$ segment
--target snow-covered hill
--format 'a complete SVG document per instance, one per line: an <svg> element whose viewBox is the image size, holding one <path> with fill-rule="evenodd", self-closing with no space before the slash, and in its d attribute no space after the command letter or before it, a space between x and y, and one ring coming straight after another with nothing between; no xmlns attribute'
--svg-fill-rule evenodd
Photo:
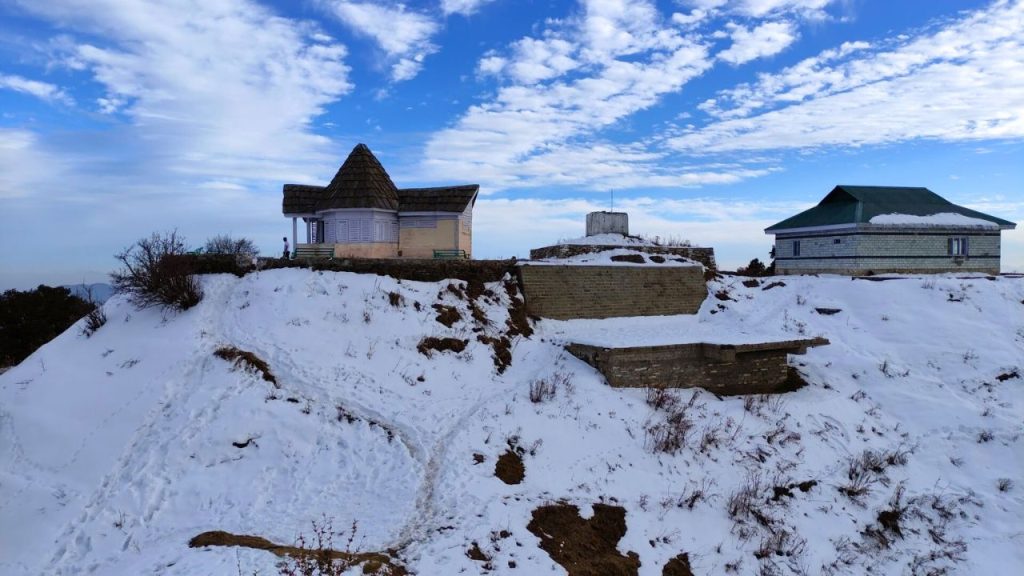
<svg viewBox="0 0 1024 576"><path fill-rule="evenodd" d="M467 293L462 282L420 283L373 276L290 269L204 278L205 300L184 314L134 310L121 296L104 304L109 322L89 339L75 326L0 378L0 574L277 574L279 558L265 551L234 547L188 548L190 538L216 529L288 544L326 518L338 532L335 548L397 552L397 561L415 574L563 574L529 526L535 508L560 501L577 506L587 519L599 503L624 508L626 528L617 551L637 554L640 575L659 575L669 560L685 552L694 574L932 574L1011 574L1024 570L1024 279L921 277L875 282L837 277L781 277L750 287L728 277L709 286L732 300L709 299L696 317L536 323L529 339L507 322L517 294L497 282L481 295ZM719 398L698 390L661 395L609 388L594 370L562 351L564 335L592 330L625 335L770 333L827 337L832 343L792 359L811 385L783 396ZM276 383L214 354L229 348L251 352L266 363ZM520 455L526 471L520 484L507 484L495 476L496 462L506 453ZM428 337L466 340L464 351L430 350ZM669 451L657 451L657 433L681 433ZM503 336L511 343L511 365L499 374Z"/></svg>

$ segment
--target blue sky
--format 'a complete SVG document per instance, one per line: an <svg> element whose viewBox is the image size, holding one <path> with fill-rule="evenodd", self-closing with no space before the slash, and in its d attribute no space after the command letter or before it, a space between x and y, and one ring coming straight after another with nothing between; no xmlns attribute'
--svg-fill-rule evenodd
<svg viewBox="0 0 1024 576"><path fill-rule="evenodd" d="M279 213L282 183L326 184L356 142L368 144L400 187L462 183L481 184L474 225L476 257L525 256L530 248L583 234L585 212L606 208L612 190L617 208L629 211L633 233L682 238L713 247L727 269L767 255L772 240L762 229L816 202L837 183L926 186L952 201L1024 224L1024 1L731 0L619 1L445 0L398 2L207 0L0 0L0 268L0 288L102 280L115 265L112 255L142 235L176 228L196 246L220 232L250 237L270 255L291 226ZM1003 269L1024 271L1024 231L1003 232Z"/></svg>

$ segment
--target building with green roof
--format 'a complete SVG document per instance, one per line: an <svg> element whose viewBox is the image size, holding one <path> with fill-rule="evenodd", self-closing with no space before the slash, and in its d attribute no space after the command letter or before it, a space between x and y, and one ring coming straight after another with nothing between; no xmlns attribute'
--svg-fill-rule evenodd
<svg viewBox="0 0 1024 576"><path fill-rule="evenodd" d="M894 187L838 185L815 206L765 229L766 234L775 234L774 254L776 274L836 273L841 274L971 272L998 274L1000 267L1001 231L1016 228L1014 223L954 204L924 187Z"/></svg>

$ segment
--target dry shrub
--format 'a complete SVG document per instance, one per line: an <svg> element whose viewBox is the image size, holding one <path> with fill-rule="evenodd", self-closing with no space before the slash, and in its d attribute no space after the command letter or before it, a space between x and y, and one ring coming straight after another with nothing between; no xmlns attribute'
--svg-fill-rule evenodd
<svg viewBox="0 0 1024 576"><path fill-rule="evenodd" d="M861 503L861 498L870 492L871 486L877 483L888 485L887 469L893 466L905 465L912 450L899 447L890 451L877 452L867 448L860 456L849 459L847 470L848 484L838 487L838 491L857 503Z"/></svg>
<svg viewBox="0 0 1024 576"><path fill-rule="evenodd" d="M695 408L698 394L694 393L686 404L674 401L664 405L663 409L667 414L663 421L653 423L649 422L645 427L645 448L655 453L676 454L687 445L688 435L695 425L689 412Z"/></svg>
<svg viewBox="0 0 1024 576"><path fill-rule="evenodd" d="M593 504L593 516L586 520L581 518L577 507L566 503L541 506L534 510L527 529L541 540L540 547L571 576L637 576L640 563L639 556L634 552L629 552L624 556L617 550L617 544L626 533L625 508L603 504Z"/></svg>
<svg viewBox="0 0 1024 576"><path fill-rule="evenodd" d="M203 296L202 291L186 253L187 249L183 239L175 231L164 234L154 233L148 238L141 239L114 256L124 267L110 274L115 292L126 294L138 308L157 306L182 310L187 310L200 302Z"/></svg>
<svg viewBox="0 0 1024 576"><path fill-rule="evenodd" d="M217 349L213 354L217 357L227 361L232 362L235 367L260 374L264 380L269 382L275 386L275 388L279 388L276 378L270 370L266 362L261 359L251 352L242 350L231 346L225 346Z"/></svg>

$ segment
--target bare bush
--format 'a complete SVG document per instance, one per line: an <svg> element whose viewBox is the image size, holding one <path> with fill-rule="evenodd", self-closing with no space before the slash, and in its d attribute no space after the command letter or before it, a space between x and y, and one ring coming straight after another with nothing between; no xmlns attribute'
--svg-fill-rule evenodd
<svg viewBox="0 0 1024 576"><path fill-rule="evenodd" d="M110 274L115 292L127 295L133 304L140 308L156 306L181 310L187 310L200 302L203 296L201 288L186 257L187 248L183 238L178 235L176 230L165 234L156 233L142 239L114 256L123 265L122 269Z"/></svg>
<svg viewBox="0 0 1024 576"><path fill-rule="evenodd" d="M250 239L244 238L233 238L229 235L217 235L207 240L203 250L204 254L209 254L230 255L235 257L236 263L240 266L248 266L259 253L255 245Z"/></svg>
<svg viewBox="0 0 1024 576"><path fill-rule="evenodd" d="M541 403L555 398L557 391L554 383L550 382L546 379L537 379L530 383L529 392L529 398L532 403Z"/></svg>
<svg viewBox="0 0 1024 576"><path fill-rule="evenodd" d="M893 466L905 465L912 450L899 447L890 451L877 452L869 449L864 451L860 456L849 459L847 470L848 483L837 488L840 492L855 502L861 503L861 497L870 492L871 486L877 483L888 485L887 469Z"/></svg>

